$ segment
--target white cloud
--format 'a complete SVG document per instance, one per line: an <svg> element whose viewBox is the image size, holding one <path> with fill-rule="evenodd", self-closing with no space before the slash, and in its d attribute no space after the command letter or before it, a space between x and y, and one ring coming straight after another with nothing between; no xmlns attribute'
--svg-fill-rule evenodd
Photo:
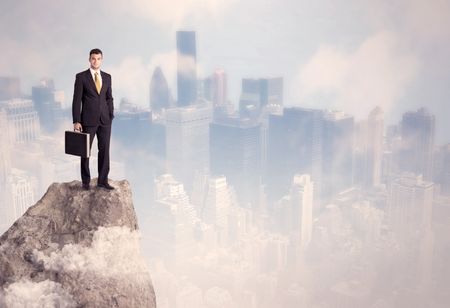
<svg viewBox="0 0 450 308"><path fill-rule="evenodd" d="M404 95L407 88L417 75L419 67L419 62L416 55L402 46L401 41L393 32L383 31L375 34L364 40L360 46L354 50L350 51L335 46L325 45L320 46L318 50L305 65L301 66L295 84L302 102L310 102L315 105L317 97L324 95L329 99L321 107L340 109L354 114L358 117L367 117L367 111L377 105L381 106L385 111L389 111L396 102Z"/></svg>
<svg viewBox="0 0 450 308"><path fill-rule="evenodd" d="M176 98L177 90L177 54L176 50L154 54L148 62L141 57L135 56L126 57L117 66L110 66L107 70L112 76L112 81L113 95L118 106L121 98L125 97L131 100L131 102L141 106L148 107L149 103L149 86L154 69L158 66L160 66L169 86L173 98ZM188 57L182 57L182 66L189 69L196 68L197 72L197 77L204 75L205 70L201 64L197 63L196 66L192 63L192 58Z"/></svg>
<svg viewBox="0 0 450 308"><path fill-rule="evenodd" d="M124 277L124 276L137 278L143 275L148 275L149 271L145 261L140 252L140 236L138 231L132 231L125 227L99 227L99 229L94 233L92 243L90 247L74 244L65 245L61 250L56 250L47 256L42 251L34 251L34 255L37 261L43 261L44 267L49 270L67 272L74 271L82 273L90 273L94 272L98 275ZM127 262L122 261L127 260Z"/></svg>
<svg viewBox="0 0 450 308"><path fill-rule="evenodd" d="M199 19L207 17L212 19L216 18L221 14L235 2L235 0L149 0L131 0L124 2L118 2L114 3L113 8L122 13L132 14L132 15L143 18L147 18L162 26L170 25L174 29L183 25L188 18L194 17L195 19ZM111 6L111 2L106 0L103 4L110 9Z"/></svg>
<svg viewBox="0 0 450 308"><path fill-rule="evenodd" d="M28 280L21 280L11 284L5 289L3 295L0 291L0 307L17 307L40 308L48 308L59 307L63 308L68 307L75 307L76 304L70 295L62 288L60 284L47 280L35 283Z"/></svg>

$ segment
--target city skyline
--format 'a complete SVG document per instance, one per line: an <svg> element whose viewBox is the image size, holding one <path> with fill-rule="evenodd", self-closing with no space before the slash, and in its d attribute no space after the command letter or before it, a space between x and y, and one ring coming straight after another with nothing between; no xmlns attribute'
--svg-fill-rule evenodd
<svg viewBox="0 0 450 308"><path fill-rule="evenodd" d="M316 4L288 1L277 7L273 0L265 0L263 4L194 0L189 4L176 0L177 15L160 0L150 4L137 0L125 5L114 3L110 16L99 15L103 22L123 12L122 26L131 32L124 42L136 47L119 50L119 42L97 41L105 46L104 70L112 74L115 109L111 147L111 180L125 179L130 183L134 207L139 224L140 245L154 285L158 307L322 308L327 307L444 307L449 303L450 267L448 263L450 236L450 128L448 100L450 93L441 85L450 79L450 61L434 48L450 46L443 36L448 29L419 27L433 15L439 27L446 24L440 11L449 5L438 1L425 8L418 2L399 1L393 5L349 2L345 7L323 0ZM64 154L62 132L72 128L71 114L72 72L83 70L82 51L60 50L77 61L66 61L58 54L51 66L38 47L23 52L17 42L6 39L30 27L29 19L23 27L0 32L0 42L5 39L18 56L34 54L36 63L25 60L12 72L10 63L0 61L0 234L42 197L51 183L79 180L79 158ZM37 20L46 13L36 15L37 33L54 34L49 27L66 15L68 19L62 43L79 32L69 28L75 21L64 12L45 23ZM248 17L261 16L266 20L246 20L238 9L252 7ZM12 12L22 12L27 5L3 3ZM52 10L72 7L74 17L81 12L69 4L52 4ZM102 12L108 4L102 0L92 7ZM91 168L97 164L95 140ZM35 47L35 40L26 36L23 40ZM405 12L397 22L392 16L399 12ZM84 39L81 45L88 46L95 40ZM226 22L234 12L236 23ZM436 68L436 61L442 61L442 67Z"/></svg>
<svg viewBox="0 0 450 308"><path fill-rule="evenodd" d="M193 30L197 31L198 78L208 77L216 68L226 69L228 80L229 99L236 107L240 96L242 78L263 78L283 76L285 85L285 106L339 109L353 114L357 120L366 117L364 109L372 109L379 105L386 113L386 123L391 124L407 110L415 110L425 104L438 117L450 113L447 101L450 94L446 85L450 73L450 61L446 55L450 47L448 31L448 2L436 0L426 6L420 1L397 1L394 5L387 1L373 2L351 2L341 5L322 0L313 5L302 1L285 1L282 5L272 0L265 0L263 5L253 0L239 3L210 0L204 2L195 0L187 4L177 1L147 3L137 0L127 6L114 2L108 14L104 13L106 2L100 1L91 7L90 11L82 11L83 2L76 4L56 4L51 1L36 3L26 1L18 5L10 1L2 1L2 28L0 41L6 53L0 63L0 69L5 75L20 77L24 90L31 89L43 76L52 76L57 80L55 87L71 94L73 84L72 75L87 65L87 51L98 46L105 52L104 69L115 76L113 84L117 98L126 97L140 106L148 106L148 84L154 69L159 65L165 74L172 93L176 94L176 49L174 32L178 30ZM90 33L86 25L79 25L80 16L87 18L97 13L98 19L107 24L120 20L121 27L116 27L114 33L103 27L96 35L85 38L80 33ZM445 131L450 130L445 120L438 119L442 124L437 129L436 139L441 143L450 141ZM79 42L80 48L73 48L72 42ZM42 5L49 6L48 10L39 9ZM15 16L22 16L20 24ZM176 12L169 7L179 7ZM64 102L69 103L70 94Z"/></svg>

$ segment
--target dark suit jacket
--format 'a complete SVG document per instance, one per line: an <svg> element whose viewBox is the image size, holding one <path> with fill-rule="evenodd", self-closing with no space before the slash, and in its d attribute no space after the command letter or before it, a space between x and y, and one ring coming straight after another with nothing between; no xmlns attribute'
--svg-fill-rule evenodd
<svg viewBox="0 0 450 308"><path fill-rule="evenodd" d="M114 110L111 83L111 75L101 71L102 87L98 95L93 78L89 69L87 70L76 74L74 89L72 108L73 123L78 122L85 126L94 126L102 124L105 125L111 124L112 120L114 117Z"/></svg>

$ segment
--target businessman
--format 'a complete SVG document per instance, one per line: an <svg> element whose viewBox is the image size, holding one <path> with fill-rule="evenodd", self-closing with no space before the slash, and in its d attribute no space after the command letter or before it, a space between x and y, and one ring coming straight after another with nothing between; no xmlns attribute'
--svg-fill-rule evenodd
<svg viewBox="0 0 450 308"><path fill-rule="evenodd" d="M89 56L90 68L76 75L73 98L72 111L74 130L85 132L90 134L90 143L91 147L95 135L97 135L98 147L98 179L97 186L109 190L115 189L108 182L108 175L110 168L110 160L109 156L111 129L112 121L114 117L114 110L111 83L111 75L100 70L103 55L101 49L91 49ZM83 189L90 190L90 179L89 158L81 158L81 176Z"/></svg>

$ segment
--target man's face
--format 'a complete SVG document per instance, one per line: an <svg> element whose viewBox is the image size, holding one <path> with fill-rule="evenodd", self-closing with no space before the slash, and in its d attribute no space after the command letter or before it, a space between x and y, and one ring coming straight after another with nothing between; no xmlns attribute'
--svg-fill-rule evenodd
<svg viewBox="0 0 450 308"><path fill-rule="evenodd" d="M97 70L100 68L102 60L102 55L100 54L91 54L89 59L90 65L92 69Z"/></svg>

